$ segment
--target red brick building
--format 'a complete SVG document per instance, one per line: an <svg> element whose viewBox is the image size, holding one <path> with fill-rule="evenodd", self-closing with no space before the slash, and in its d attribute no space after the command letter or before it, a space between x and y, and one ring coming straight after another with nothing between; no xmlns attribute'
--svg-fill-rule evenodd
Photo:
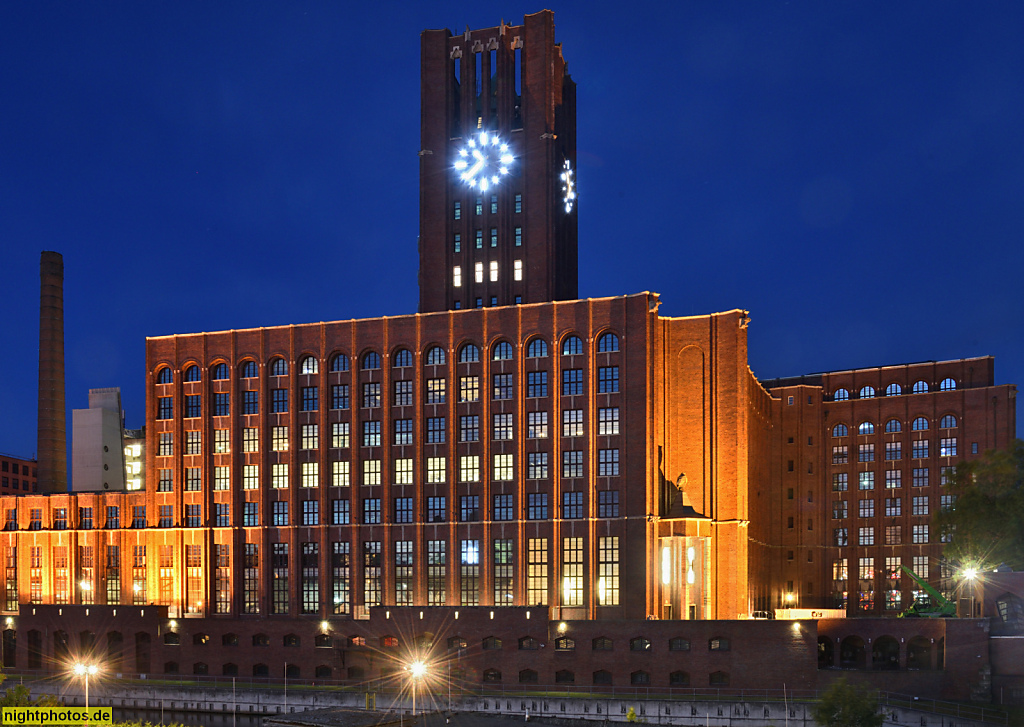
<svg viewBox="0 0 1024 727"><path fill-rule="evenodd" d="M402 316L147 338L146 486L144 492L42 495L5 500L5 665L54 670L66 656L98 650L124 671L360 680L384 677L416 649L459 662L459 675L470 682L767 688L815 685L828 668L935 671L916 680L930 695L966 696L989 658L952 668L938 654L978 647L977 628L962 623L742 621L754 610L845 604L851 615L894 615L911 600L910 585L890 578L895 562L929 565L928 580L941 584L939 535L926 529L941 500L942 469L1013 438L1014 386L995 386L991 358L832 373L760 384L748 368L746 311L679 318L661 316L656 293L576 301L575 89L554 39L552 14L543 11L512 27L423 33L423 115L421 165L421 313Z"/></svg>
<svg viewBox="0 0 1024 727"><path fill-rule="evenodd" d="M35 459L27 459L0 453L0 495L11 495L30 492L37 492L38 464Z"/></svg>

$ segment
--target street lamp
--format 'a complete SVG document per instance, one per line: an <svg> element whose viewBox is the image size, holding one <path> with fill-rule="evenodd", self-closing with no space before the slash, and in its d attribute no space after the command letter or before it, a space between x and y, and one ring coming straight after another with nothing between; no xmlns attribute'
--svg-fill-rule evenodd
<svg viewBox="0 0 1024 727"><path fill-rule="evenodd" d="M977 568L969 567L963 570L963 576L969 585L970 587L970 618L974 618L975 586L975 582L979 572Z"/></svg>
<svg viewBox="0 0 1024 727"><path fill-rule="evenodd" d="M94 664L88 664L81 662L76 662L73 666L73 673L77 676L84 677L85 685L85 709L87 714L89 707L89 677L98 674L98 667Z"/></svg>
<svg viewBox="0 0 1024 727"><path fill-rule="evenodd" d="M409 664L407 668L411 678L412 700L412 716L416 717L416 706L417 684L418 680L422 679L426 675L427 669L425 662L418 660Z"/></svg>

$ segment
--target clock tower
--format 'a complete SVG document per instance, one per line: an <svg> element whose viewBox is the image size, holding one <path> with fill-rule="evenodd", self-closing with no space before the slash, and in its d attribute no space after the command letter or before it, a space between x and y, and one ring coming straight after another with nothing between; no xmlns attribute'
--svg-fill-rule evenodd
<svg viewBox="0 0 1024 727"><path fill-rule="evenodd" d="M421 34L421 111L419 272L420 312L574 299L578 296L575 109L575 87L554 36L553 12L545 11L525 16L523 25L502 25L453 35L449 30L427 30Z"/></svg>

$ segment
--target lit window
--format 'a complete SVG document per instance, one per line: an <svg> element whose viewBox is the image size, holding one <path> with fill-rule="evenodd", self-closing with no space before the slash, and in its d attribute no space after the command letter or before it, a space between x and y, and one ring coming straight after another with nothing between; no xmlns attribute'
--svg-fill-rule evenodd
<svg viewBox="0 0 1024 727"><path fill-rule="evenodd" d="M875 534L873 525L869 527L861 527L858 531L858 544L862 546L869 545L874 545Z"/></svg>
<svg viewBox="0 0 1024 727"><path fill-rule="evenodd" d="M513 478L513 454L494 454L494 470L493 479L496 481L511 481Z"/></svg>
<svg viewBox="0 0 1024 727"><path fill-rule="evenodd" d="M929 455L929 440L916 440L912 442L912 458L917 459L927 458Z"/></svg>
<svg viewBox="0 0 1024 727"><path fill-rule="evenodd" d="M848 487L848 473L834 473L832 480L832 487L833 491L847 491Z"/></svg>
<svg viewBox="0 0 1024 727"><path fill-rule="evenodd" d="M583 451L574 450L567 450L563 452L563 477L568 478L577 478L583 476Z"/></svg>
<svg viewBox="0 0 1024 727"><path fill-rule="evenodd" d="M858 486L860 490L873 490L875 486L874 472L860 472L858 475Z"/></svg>
<svg viewBox="0 0 1024 727"><path fill-rule="evenodd" d="M874 503L874 499L860 499L858 505L858 515L862 518L874 517L875 513Z"/></svg>
<svg viewBox="0 0 1024 727"><path fill-rule="evenodd" d="M517 214L522 212L522 193L516 193L514 200L514 209Z"/></svg>
<svg viewBox="0 0 1024 727"><path fill-rule="evenodd" d="M583 410L579 409L573 409L571 410L563 410L563 425L562 436L569 437L584 436L584 427ZM612 411L609 409L603 409L599 411ZM616 413L618 408L615 408Z"/></svg>
<svg viewBox="0 0 1024 727"><path fill-rule="evenodd" d="M288 463L274 463L272 466L272 487L276 489L286 489L289 485L289 467Z"/></svg>
<svg viewBox="0 0 1024 727"><path fill-rule="evenodd" d="M513 438L512 413L493 414L493 439L497 441L511 441Z"/></svg>
<svg viewBox="0 0 1024 727"><path fill-rule="evenodd" d="M619 407L611 407L609 408L602 408L598 410L598 435L619 435Z"/></svg>
<svg viewBox="0 0 1024 727"><path fill-rule="evenodd" d="M478 261L475 265L474 271L475 283L483 283L483 263Z"/></svg>
<svg viewBox="0 0 1024 727"><path fill-rule="evenodd" d="M849 399L849 391L844 388L839 388L834 392L833 399L837 401L844 401Z"/></svg>
<svg viewBox="0 0 1024 727"><path fill-rule="evenodd" d="M427 484L443 484L446 480L446 459L443 457L427 457Z"/></svg>
<svg viewBox="0 0 1024 727"><path fill-rule="evenodd" d="M953 438L940 438L939 456L944 457L957 456L957 438L953 437Z"/></svg>
<svg viewBox="0 0 1024 727"><path fill-rule="evenodd" d="M874 426L872 422L865 421L860 424L858 428L858 434L863 435L870 434L874 434Z"/></svg>
<svg viewBox="0 0 1024 727"><path fill-rule="evenodd" d="M332 464L332 486L339 487L346 487L350 486L350 463L346 461L334 461Z"/></svg>
<svg viewBox="0 0 1024 727"><path fill-rule="evenodd" d="M394 485L413 485L413 460L410 458L395 459L395 466Z"/></svg>
<svg viewBox="0 0 1024 727"><path fill-rule="evenodd" d="M475 249L483 249L483 230L476 230L475 235Z"/></svg>
<svg viewBox="0 0 1024 727"><path fill-rule="evenodd" d="M363 485L368 486L381 485L381 460L363 460Z"/></svg>
<svg viewBox="0 0 1024 727"><path fill-rule="evenodd" d="M497 228L490 228L490 246L493 248L497 247L498 234L497 233Z"/></svg>
<svg viewBox="0 0 1024 727"><path fill-rule="evenodd" d="M902 485L902 471L898 470L887 470L885 473L885 485L886 489L899 489Z"/></svg>
<svg viewBox="0 0 1024 727"><path fill-rule="evenodd" d="M527 412L527 438L535 439L548 437L548 412L544 411Z"/></svg>
<svg viewBox="0 0 1024 727"><path fill-rule="evenodd" d="M515 246L520 248L522 245L522 227L518 226L514 228Z"/></svg>
<svg viewBox="0 0 1024 727"><path fill-rule="evenodd" d="M453 287L461 287L462 283L462 277L461 266L455 266L453 269Z"/></svg>
<svg viewBox="0 0 1024 727"><path fill-rule="evenodd" d="M475 455L460 456L459 482L479 482L480 478L479 465L479 456Z"/></svg>
<svg viewBox="0 0 1024 727"><path fill-rule="evenodd" d="M489 266L490 274L490 282L497 282L498 278L498 261L491 261Z"/></svg>
<svg viewBox="0 0 1024 727"><path fill-rule="evenodd" d="M912 542L915 544L925 544L929 542L929 524L912 525Z"/></svg>

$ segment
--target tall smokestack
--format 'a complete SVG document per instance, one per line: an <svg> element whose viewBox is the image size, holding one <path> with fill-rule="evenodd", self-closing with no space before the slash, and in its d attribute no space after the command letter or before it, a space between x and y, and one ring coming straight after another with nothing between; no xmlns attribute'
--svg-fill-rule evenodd
<svg viewBox="0 0 1024 727"><path fill-rule="evenodd" d="M67 448L66 438L63 301L63 259L61 253L45 251L41 253L40 271L41 281L38 392L38 427L37 432L38 464L38 487L40 492L67 492Z"/></svg>

